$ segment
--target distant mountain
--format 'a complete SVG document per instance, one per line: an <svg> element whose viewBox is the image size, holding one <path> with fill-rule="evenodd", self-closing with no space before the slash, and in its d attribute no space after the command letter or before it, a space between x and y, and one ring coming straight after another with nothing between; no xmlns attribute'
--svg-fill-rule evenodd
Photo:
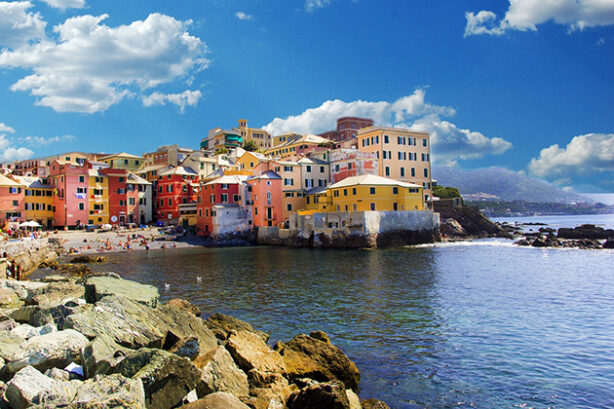
<svg viewBox="0 0 614 409"><path fill-rule="evenodd" d="M455 167L434 166L432 172L439 185L456 187L467 200L501 200L508 201L521 200L529 202L590 202L590 199L574 193L567 192L546 182L523 175L513 171L498 167L494 167L471 170L466 170Z"/></svg>

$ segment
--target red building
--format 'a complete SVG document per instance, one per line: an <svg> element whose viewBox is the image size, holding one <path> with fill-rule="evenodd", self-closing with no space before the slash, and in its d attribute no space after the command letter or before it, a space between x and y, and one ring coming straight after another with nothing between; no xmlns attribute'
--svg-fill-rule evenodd
<svg viewBox="0 0 614 409"><path fill-rule="evenodd" d="M177 166L158 174L157 208L156 210L157 220L162 221L162 220L175 219L179 217L179 204L196 203L197 199L198 183L198 173L190 168L182 166Z"/></svg>
<svg viewBox="0 0 614 409"><path fill-rule="evenodd" d="M139 223L139 193L136 185L129 183L129 171L125 169L109 168L99 170L99 173L108 177L109 201L109 221L113 224Z"/></svg>
<svg viewBox="0 0 614 409"><path fill-rule="evenodd" d="M282 191L282 178L276 173L272 171L266 171L260 175L249 178L246 182L251 186L251 193L253 226L259 227L280 226L283 222Z"/></svg>
<svg viewBox="0 0 614 409"><path fill-rule="evenodd" d="M213 233L219 233L219 220L216 213L220 206L242 206L242 199L241 194L246 176L225 175L203 185L198 195L197 208L197 218L198 234L207 236Z"/></svg>
<svg viewBox="0 0 614 409"><path fill-rule="evenodd" d="M374 125L373 119L353 117L342 117L337 120L337 129L335 130L326 132L320 135L321 136L336 142L340 142L356 138L358 129L369 127Z"/></svg>
<svg viewBox="0 0 614 409"><path fill-rule="evenodd" d="M57 193L54 197L54 226L82 226L88 223L89 217L88 195L89 173L89 168L85 165L80 166L68 164L62 164L57 161L53 161L50 166L50 175L47 182L56 189Z"/></svg>

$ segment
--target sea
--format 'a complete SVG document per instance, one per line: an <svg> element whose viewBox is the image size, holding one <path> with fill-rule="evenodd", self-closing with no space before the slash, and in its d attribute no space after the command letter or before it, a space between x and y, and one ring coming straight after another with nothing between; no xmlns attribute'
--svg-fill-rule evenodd
<svg viewBox="0 0 614 409"><path fill-rule="evenodd" d="M614 251L520 247L503 238L471 241L375 250L336 250L263 247L170 249L109 255L110 263L99 268L158 287L164 301L179 296L199 306L205 316L215 312L230 314L271 334L271 342L288 340L298 334L322 329L357 365L361 374L360 399L377 398L396 408L614 408ZM614 215L560 216L497 219L511 223L544 223L553 227L571 227L586 223L614 229Z"/></svg>

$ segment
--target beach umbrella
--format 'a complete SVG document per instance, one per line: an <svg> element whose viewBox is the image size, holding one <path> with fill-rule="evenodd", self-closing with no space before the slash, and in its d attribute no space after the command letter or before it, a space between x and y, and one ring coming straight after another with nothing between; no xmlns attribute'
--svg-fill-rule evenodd
<svg viewBox="0 0 614 409"><path fill-rule="evenodd" d="M30 227L34 228L38 227L42 227L40 224L33 220L32 221L28 221L20 223L19 226L20 227Z"/></svg>

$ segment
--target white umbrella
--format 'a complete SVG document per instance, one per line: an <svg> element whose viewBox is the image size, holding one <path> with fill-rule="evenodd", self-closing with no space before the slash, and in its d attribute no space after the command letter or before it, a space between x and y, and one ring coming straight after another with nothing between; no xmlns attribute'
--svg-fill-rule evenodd
<svg viewBox="0 0 614 409"><path fill-rule="evenodd" d="M19 227L42 227L40 224L33 220L31 221L23 222L19 224Z"/></svg>

